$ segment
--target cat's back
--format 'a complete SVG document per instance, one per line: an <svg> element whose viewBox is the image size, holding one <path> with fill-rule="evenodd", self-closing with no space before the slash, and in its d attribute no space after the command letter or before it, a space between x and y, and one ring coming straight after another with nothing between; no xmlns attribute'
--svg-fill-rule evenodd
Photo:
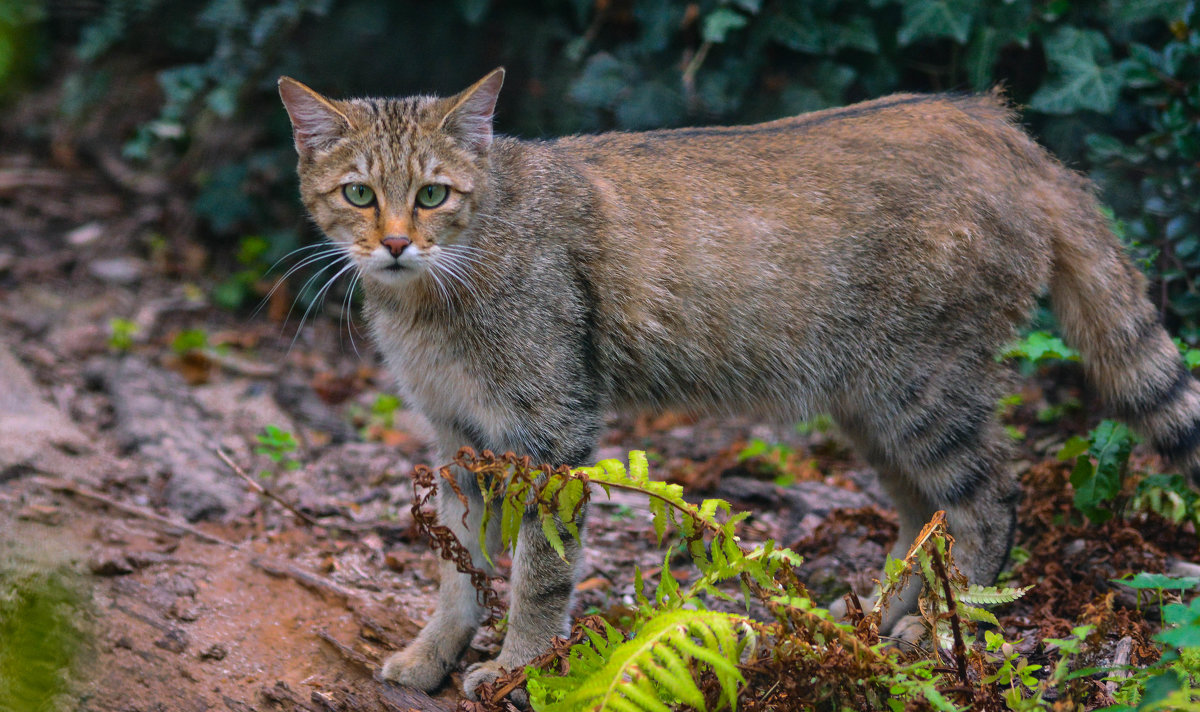
<svg viewBox="0 0 1200 712"><path fill-rule="evenodd" d="M1035 165L1045 162L1045 154L1016 127L1012 112L999 95L936 95L898 94L839 108L834 108L752 125L703 127L571 136L550 143L555 149L567 152L583 163L600 169L645 168L660 175L676 167L694 171L711 165L737 173L764 175L760 161L804 172L841 173L867 167L878 174L888 161L904 164L912 162L956 164L970 155L990 154Z"/></svg>

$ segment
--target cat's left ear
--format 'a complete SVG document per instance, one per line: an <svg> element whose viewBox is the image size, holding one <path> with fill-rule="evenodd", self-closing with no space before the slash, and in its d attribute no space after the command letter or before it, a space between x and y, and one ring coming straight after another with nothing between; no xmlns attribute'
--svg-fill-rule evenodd
<svg viewBox="0 0 1200 712"><path fill-rule="evenodd" d="M464 140L477 151L484 151L490 146L493 136L492 121L495 107L506 71L502 67L496 69L457 96L449 100L451 106L441 122L441 127Z"/></svg>
<svg viewBox="0 0 1200 712"><path fill-rule="evenodd" d="M292 122L296 150L302 156L310 157L312 153L326 149L343 137L352 127L350 120L333 102L305 85L285 75L278 80L279 93Z"/></svg>

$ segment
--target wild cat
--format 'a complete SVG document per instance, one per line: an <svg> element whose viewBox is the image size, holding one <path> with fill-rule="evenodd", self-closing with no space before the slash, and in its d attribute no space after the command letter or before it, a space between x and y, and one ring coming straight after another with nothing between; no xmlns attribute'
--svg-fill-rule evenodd
<svg viewBox="0 0 1200 712"><path fill-rule="evenodd" d="M1086 180L1066 169L1017 127L1012 113L998 96L895 96L752 126L696 128L525 141L493 135L492 117L505 72L499 68L457 96L333 101L286 77L278 85L293 124L303 203L363 278L369 327L407 402L429 418L446 461L462 446L526 454L546 463L588 464L607 408L746 414L788 422L829 412L879 474L900 515L899 556L936 509L945 510L964 572L975 582L993 582L1007 558L1014 529L1016 482L1006 468L1006 440L994 415L1005 371L995 358L1047 288L1064 335L1081 353L1089 380L1110 408L1137 428L1158 451L1190 475L1200 474L1200 392L1144 294L1147 284L1114 238ZM508 630L499 657L467 672L465 693L542 652L552 636L564 633L582 548L569 537L565 564L528 518L514 555ZM384 678L427 690L440 686L485 616L467 577L443 563L438 608L417 639L385 663ZM478 548L480 496L473 491L467 519L456 496L441 497L438 511L483 570L491 568ZM885 628L910 610L916 592L888 611Z"/></svg>

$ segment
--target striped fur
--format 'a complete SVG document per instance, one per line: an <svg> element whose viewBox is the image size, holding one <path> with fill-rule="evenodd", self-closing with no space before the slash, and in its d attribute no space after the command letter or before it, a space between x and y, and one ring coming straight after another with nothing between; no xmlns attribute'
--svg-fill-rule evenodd
<svg viewBox="0 0 1200 712"><path fill-rule="evenodd" d="M365 280L368 322L407 400L432 422L446 458L464 444L575 465L588 461L606 408L739 413L790 421L829 411L878 472L901 513L900 554L934 511L944 509L968 577L987 584L1002 568L1012 539L1017 492L994 405L1005 390L1005 370L995 358L1047 288L1068 340L1082 352L1089 377L1104 398L1171 460L1193 475L1200 466L1200 388L1187 372L1144 295L1146 281L1123 254L1086 183L1027 138L998 97L901 95L758 125L578 136L543 143L491 136L490 119L503 74L497 71L455 98L331 101L286 78L280 90L295 125L303 199L317 223L344 248ZM523 528L514 566L510 627L500 657L469 672L466 689L530 658L565 626L580 549L561 562L532 521ZM429 689L438 685L469 641L483 613L461 574L445 568L438 612L410 647L387 661L384 678ZM451 497L442 502L443 519L473 543L481 517ZM349 182L370 184L379 201L363 209L349 205L340 189ZM415 192L432 182L450 186L447 202L429 210L414 203ZM397 258L381 242L391 236L412 242ZM885 625L907 611L896 605Z"/></svg>

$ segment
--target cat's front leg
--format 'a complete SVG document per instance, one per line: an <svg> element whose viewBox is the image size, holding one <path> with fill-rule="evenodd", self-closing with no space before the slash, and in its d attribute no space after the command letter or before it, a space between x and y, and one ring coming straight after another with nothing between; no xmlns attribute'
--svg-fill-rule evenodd
<svg viewBox="0 0 1200 712"><path fill-rule="evenodd" d="M581 536L577 540L561 522L556 520L559 536L564 546L565 561L554 549L543 533L540 519L536 513L526 515L523 519L514 554L509 615L509 628L497 659L473 665L463 680L463 692L471 700L477 699L476 690L480 684L493 681L502 669L511 671L520 668L548 649L551 638L568 634L570 606L583 556L582 539L584 535L586 511L584 506L575 523Z"/></svg>
<svg viewBox="0 0 1200 712"><path fill-rule="evenodd" d="M476 590L471 583L469 575L458 571L453 562L442 560L440 567L440 585L436 611L417 637L403 650L390 656L384 664L380 674L385 680L430 692L440 686L445 677L457 664L461 655L486 617L486 611ZM438 493L439 522L450 528L460 543L469 550L473 565L491 576L492 568L483 554L478 535L482 522L484 502L473 477L459 470L458 483L468 500L465 521L463 504L449 486L442 486ZM499 527L489 526L489 546L494 552Z"/></svg>

